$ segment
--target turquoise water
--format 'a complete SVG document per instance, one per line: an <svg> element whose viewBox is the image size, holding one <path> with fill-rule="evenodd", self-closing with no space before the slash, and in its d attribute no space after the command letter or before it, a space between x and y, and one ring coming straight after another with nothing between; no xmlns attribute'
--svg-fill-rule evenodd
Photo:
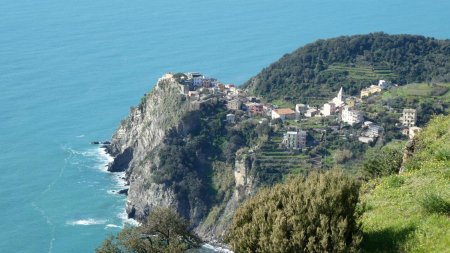
<svg viewBox="0 0 450 253"><path fill-rule="evenodd" d="M103 171L108 158L96 147L90 145L89 141L109 139L130 106L137 104L141 96L150 89L157 78L167 71L201 71L226 82L242 83L268 64L301 45L322 38L377 31L420 34L442 38L450 38L450 1L444 0L428 1L362 0L309 0L271 0L222 1L214 0L185 1L139 0L130 1L118 0L44 0L40 1L1 0L0 15L0 221L0 252L92 252L107 234L116 232L125 221L123 217L124 198L113 193L113 189L120 189L116 176Z"/></svg>

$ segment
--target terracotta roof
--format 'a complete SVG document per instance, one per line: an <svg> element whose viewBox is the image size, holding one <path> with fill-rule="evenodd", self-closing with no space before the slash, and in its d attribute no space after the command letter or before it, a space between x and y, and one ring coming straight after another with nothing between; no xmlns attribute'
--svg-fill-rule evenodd
<svg viewBox="0 0 450 253"><path fill-rule="evenodd" d="M279 115L295 114L295 111L291 110L293 109L287 108L281 108L279 109L275 109L274 111Z"/></svg>

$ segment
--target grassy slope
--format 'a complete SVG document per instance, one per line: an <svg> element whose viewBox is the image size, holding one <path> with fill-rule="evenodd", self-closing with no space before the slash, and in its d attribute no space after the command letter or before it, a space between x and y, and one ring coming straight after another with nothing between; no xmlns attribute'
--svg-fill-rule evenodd
<svg viewBox="0 0 450 253"><path fill-rule="evenodd" d="M409 164L407 171L400 175L395 175L371 181L364 186L362 196L362 202L366 207L366 211L362 217L363 230L365 235L363 246L364 252L450 252L450 217L446 214L431 214L426 212L420 203L426 194L435 193L450 203L450 116L441 116L434 119L429 125L418 137L418 150Z"/></svg>
<svg viewBox="0 0 450 253"><path fill-rule="evenodd" d="M393 97L397 97L410 98L412 97L428 99L434 98L438 98L445 102L450 102L450 83L440 83L435 85L424 83L413 83L408 85L397 87L399 88L394 88L388 91L383 94L383 98L386 99Z"/></svg>

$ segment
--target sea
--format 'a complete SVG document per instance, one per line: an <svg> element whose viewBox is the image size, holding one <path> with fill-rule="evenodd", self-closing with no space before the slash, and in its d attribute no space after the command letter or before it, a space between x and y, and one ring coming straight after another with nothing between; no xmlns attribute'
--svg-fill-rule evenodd
<svg viewBox="0 0 450 253"><path fill-rule="evenodd" d="M315 40L338 36L382 31L397 34L411 33L450 39L450 1L444 0L183 0L0 0L0 234L0 252L47 253L94 252L106 236L116 233L126 224L132 224L124 212L125 197L116 193L124 187L121 174L107 173L105 166L112 159L99 146L91 145L91 141L108 141L123 118L127 116L130 106L136 105L144 94L150 91L158 78L166 72L200 72L226 83L241 84L286 53ZM220 251L212 246L206 246L205 252Z"/></svg>

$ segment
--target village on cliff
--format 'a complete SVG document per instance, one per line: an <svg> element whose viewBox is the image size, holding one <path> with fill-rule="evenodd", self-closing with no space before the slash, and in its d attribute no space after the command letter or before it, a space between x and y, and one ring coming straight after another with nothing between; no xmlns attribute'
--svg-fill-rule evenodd
<svg viewBox="0 0 450 253"><path fill-rule="evenodd" d="M332 118L337 122L336 126L329 126L335 131L339 131L341 125L346 125L352 127L362 127L358 138L360 142L369 144L376 141L377 139L384 131L383 127L372 121L364 120L364 112L358 109L365 103L365 99L377 93L381 93L395 85L385 80L380 80L375 84L361 90L359 97L351 96L346 95L342 86L336 96L320 107L316 107L301 103L295 104L295 108L281 107L270 103L266 103L257 97L249 96L245 89L241 89L233 84L224 84L218 80L201 74L196 72L174 74L170 73L165 74L161 79L174 78L180 83L180 93L186 96L192 102L200 103L213 100L216 101L221 100L226 102L226 106L230 113L226 115L226 122L233 125L239 121L239 117L243 112L246 117L258 118L260 123L276 120L283 122L290 121L298 122L301 121L307 121L313 118ZM402 115L399 119L400 124L396 127L405 135L412 139L417 132L421 130L416 124L417 118L417 113L416 109L410 108L405 108L401 111ZM306 147L307 131L294 126L285 132L282 143L286 149L293 150L300 150Z"/></svg>

